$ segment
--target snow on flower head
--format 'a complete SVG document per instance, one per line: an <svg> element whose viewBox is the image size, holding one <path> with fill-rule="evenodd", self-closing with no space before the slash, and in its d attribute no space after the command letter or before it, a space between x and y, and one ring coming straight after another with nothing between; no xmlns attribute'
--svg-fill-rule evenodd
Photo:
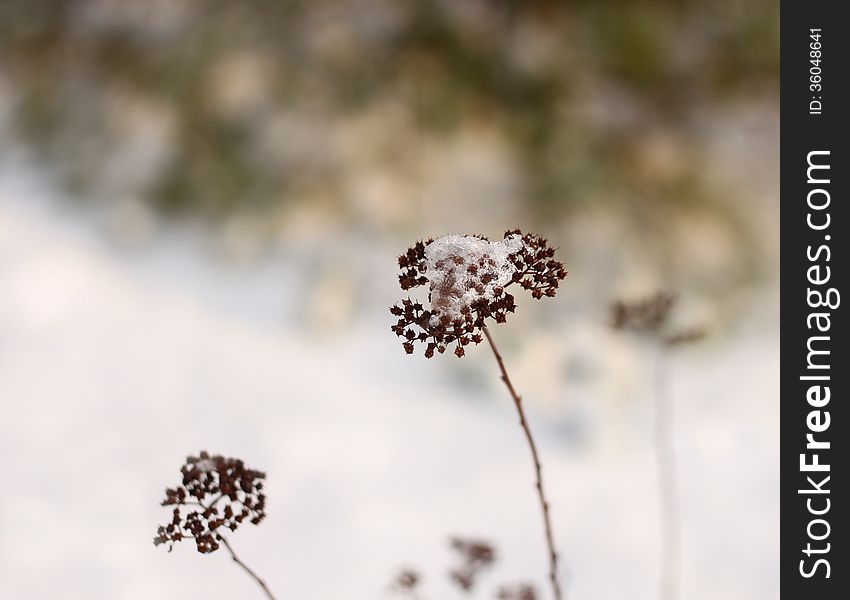
<svg viewBox="0 0 850 600"><path fill-rule="evenodd" d="M517 284L538 299L544 296L554 296L560 282L567 274L564 265L554 259L555 251L544 238L517 230L506 232L503 241L491 242L483 236L465 235L449 235L417 243L398 259L402 272L398 280L403 291L428 284L428 300L425 304L408 298L390 309L392 314L400 318L391 330L404 339L403 345L407 353L412 353L416 341L426 344L425 355L430 358L437 352L443 353L450 344L456 344L455 355L464 356L464 346L482 341L481 330L487 317L505 323L507 314L516 311L515 298L504 290L511 285Z"/></svg>
<svg viewBox="0 0 850 600"><path fill-rule="evenodd" d="M479 237L464 235L448 235L434 240L425 247L426 267L430 284L430 301L433 321L439 322L441 317L447 317L452 320L462 317L465 310L481 299L494 300L497 292L511 282L517 266L508 258L522 249L521 236L515 234L505 238L504 242L490 242Z"/></svg>

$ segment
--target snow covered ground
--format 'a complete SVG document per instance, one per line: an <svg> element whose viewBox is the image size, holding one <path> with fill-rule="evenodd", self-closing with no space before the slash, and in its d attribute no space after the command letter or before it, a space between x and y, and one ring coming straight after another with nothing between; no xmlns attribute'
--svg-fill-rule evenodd
<svg viewBox="0 0 850 600"><path fill-rule="evenodd" d="M107 600L262 597L222 553L201 557L186 543L169 554L151 543L157 525L168 517L158 505L164 487L175 484L184 455L203 449L238 457L269 474L269 519L259 527L244 527L231 538L235 547L281 597L338 600L383 597L396 568L409 563L423 570L429 598L451 598L445 575L448 534L482 536L496 543L501 561L477 595L484 598L497 583L525 579L545 583L544 545L527 449L492 359L483 345L464 359L405 356L389 327L387 307L396 300L394 248L380 242L353 250L332 249L330 268L299 248L250 265L226 264L205 248L202 233L175 230L140 248L117 245L84 209L60 201L42 180L25 170L3 168L0 172L0 444L5 478L0 497L0 596L11 599ZM636 344L609 331L599 311L538 322L531 311L495 331L519 390L525 395L542 451L559 543L568 564L570 599L644 600L657 595L658 511L650 438L650 380L647 363ZM678 353L671 364L683 514L683 599L761 600L778 596L778 298L771 287L754 299L742 330ZM568 283L550 306L576 304ZM348 286L350 272L369 273L362 286Z"/></svg>

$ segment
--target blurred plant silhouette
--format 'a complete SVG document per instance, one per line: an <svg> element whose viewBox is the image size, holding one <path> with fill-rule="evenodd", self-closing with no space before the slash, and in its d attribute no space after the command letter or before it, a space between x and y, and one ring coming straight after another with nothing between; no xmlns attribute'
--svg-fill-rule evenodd
<svg viewBox="0 0 850 600"><path fill-rule="evenodd" d="M532 585L525 583L503 586L497 591L497 600L537 600L538 597L535 589Z"/></svg>
<svg viewBox="0 0 850 600"><path fill-rule="evenodd" d="M410 596L412 598L419 598L418 591L422 578L420 574L415 570L408 567L399 571L394 580L391 586L392 590L398 593Z"/></svg>
<svg viewBox="0 0 850 600"><path fill-rule="evenodd" d="M479 574L492 566L496 560L496 552L494 547L488 542L457 537L453 537L450 541L451 547L455 552L460 560L460 565L452 569L449 573L450 578L463 590L467 592L471 591L475 585Z"/></svg>
<svg viewBox="0 0 850 600"><path fill-rule="evenodd" d="M644 299L631 301L617 300L612 305L612 327L617 330L634 333L640 336L654 347L653 391L654 411L653 441L655 454L660 504L661 539L659 560L660 572L659 600L675 600L679 597L680 581L679 565L681 561L681 530L679 508L679 492L676 472L677 466L674 438L674 420L673 403L669 397L667 352L672 348L698 341L704 337L705 331L701 328L675 329L671 323L671 314L676 304L676 296L665 292L660 292Z"/></svg>
<svg viewBox="0 0 850 600"><path fill-rule="evenodd" d="M448 571L449 580L464 594L471 595L479 586L480 575L493 568L498 559L495 545L483 540L454 536L449 541L449 545L456 555L459 564ZM415 598L422 598L420 592L422 577L419 572L411 568L406 568L399 571L391 587L395 592ZM498 600L538 600L537 592L531 584L523 582L498 586L493 597Z"/></svg>

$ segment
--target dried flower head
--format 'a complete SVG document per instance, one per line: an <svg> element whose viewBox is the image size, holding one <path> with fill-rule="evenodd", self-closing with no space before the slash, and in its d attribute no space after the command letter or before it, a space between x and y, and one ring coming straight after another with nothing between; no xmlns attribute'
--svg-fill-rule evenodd
<svg viewBox="0 0 850 600"><path fill-rule="evenodd" d="M488 542L455 537L450 540L450 546L459 556L461 564L449 572L450 578L464 591L471 591L475 585L479 573L493 565L496 559L495 548Z"/></svg>
<svg viewBox="0 0 850 600"><path fill-rule="evenodd" d="M675 297L667 293L659 292L653 296L641 300L629 302L619 300L614 303L612 309L612 325L615 329L632 331L638 333L657 333L666 323L675 302Z"/></svg>
<svg viewBox="0 0 850 600"><path fill-rule="evenodd" d="M431 358L436 352L443 353L449 345L455 344L454 352L459 358L465 354L464 346L483 341L481 330L489 317L502 324L516 308L515 299L506 289L515 284L531 293L534 299L555 296L559 283L568 275L565 266L554 259L555 250L543 237L515 230L506 232L501 242L491 242L481 235L450 235L418 242L399 258L399 284L404 291L428 284L428 300L425 304L406 298L389 310L398 320L391 330L404 340L402 345L408 354L413 353L415 342L424 343L426 357Z"/></svg>
<svg viewBox="0 0 850 600"><path fill-rule="evenodd" d="M418 572L410 568L401 569L393 580L392 589L400 593L415 594L415 593L421 582L421 577Z"/></svg>
<svg viewBox="0 0 850 600"><path fill-rule="evenodd" d="M705 337L705 331L700 328L693 328L670 331L669 319L676 302L675 296L668 293L661 292L642 300L629 302L618 300L612 305L612 327L618 330L629 331L649 336L666 346L677 346L695 342Z"/></svg>
<svg viewBox="0 0 850 600"><path fill-rule="evenodd" d="M531 584L521 583L508 586L508 584L499 588L496 596L498 600L537 600L537 594L535 588Z"/></svg>
<svg viewBox="0 0 850 600"><path fill-rule="evenodd" d="M219 530L234 531L246 520L257 526L265 517L265 496L262 491L265 473L246 468L242 460L213 455L203 451L197 456L189 456L181 468L182 484L174 488L167 488L161 506L174 506L171 522L158 527L154 545L167 544L170 551L175 543L185 539L194 539L198 552L209 553L218 549L222 540Z"/></svg>

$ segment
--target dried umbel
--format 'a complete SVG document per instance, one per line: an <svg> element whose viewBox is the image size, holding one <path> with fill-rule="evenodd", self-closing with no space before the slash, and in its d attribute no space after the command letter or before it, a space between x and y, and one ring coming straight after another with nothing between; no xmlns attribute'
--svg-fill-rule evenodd
<svg viewBox="0 0 850 600"><path fill-rule="evenodd" d="M654 334L660 331L666 322L676 299L670 294L660 292L652 296L644 299L629 302L621 300L615 301L612 307L612 325L615 329L632 331L638 333L649 333Z"/></svg>
<svg viewBox="0 0 850 600"><path fill-rule="evenodd" d="M428 285L428 300L426 304L408 298L390 308L390 312L399 319L390 329L404 340L402 345L408 354L413 353L415 342L425 344L425 357L432 358L436 352L443 353L453 344L458 358L464 355L464 345L483 342L482 330L488 318L502 324L516 308L515 297L506 290L514 284L530 292L534 299L555 296L559 284L567 275L566 266L554 259L555 251L543 237L514 230L506 232L502 241L492 242L481 235L450 235L418 242L397 260L401 269L399 281L402 290Z"/></svg>
<svg viewBox="0 0 850 600"><path fill-rule="evenodd" d="M621 300L615 301L612 306L612 327L617 330L628 331L646 336L657 341L666 346L678 346L698 341L706 334L702 329L694 328L671 331L670 322L670 316L676 302L676 297L670 293L660 292L652 296L639 300L629 302Z"/></svg>
<svg viewBox="0 0 850 600"><path fill-rule="evenodd" d="M245 520L257 526L265 517L266 498L262 491L265 473L247 468L241 460L201 452L199 456L189 456L181 468L182 480L179 486L167 489L161 506L174 506L171 522L158 527L157 535L154 539L154 545L166 544L170 551L175 543L185 539L193 539L199 552L206 554L219 549L223 531L235 531Z"/></svg>

